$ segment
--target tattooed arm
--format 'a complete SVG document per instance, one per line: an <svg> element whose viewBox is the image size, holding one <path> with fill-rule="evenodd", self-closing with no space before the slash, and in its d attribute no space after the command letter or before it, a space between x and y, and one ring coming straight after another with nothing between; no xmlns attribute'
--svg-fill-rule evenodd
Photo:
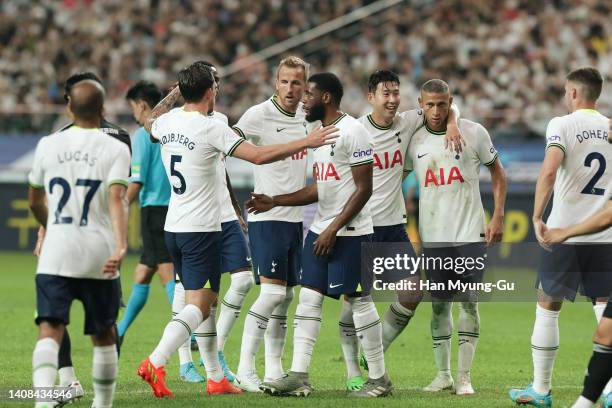
<svg viewBox="0 0 612 408"><path fill-rule="evenodd" d="M178 85L174 85L167 96L159 102L151 112L149 118L145 121L144 126L145 130L150 134L153 123L158 117L167 112L173 107L176 102L181 96L180 90ZM151 137L152 142L157 143L158 141L152 138Z"/></svg>

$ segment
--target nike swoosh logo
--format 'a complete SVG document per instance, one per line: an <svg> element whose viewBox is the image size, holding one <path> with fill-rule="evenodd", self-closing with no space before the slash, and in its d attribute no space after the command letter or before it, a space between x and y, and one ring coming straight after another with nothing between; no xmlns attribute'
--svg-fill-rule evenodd
<svg viewBox="0 0 612 408"><path fill-rule="evenodd" d="M246 260L247 262L251 262L252 258L251 257L247 257Z"/></svg>
<svg viewBox="0 0 612 408"><path fill-rule="evenodd" d="M338 287L343 285L344 284L339 284L333 285L335 284L330 284L329 287L330 289Z"/></svg>
<svg viewBox="0 0 612 408"><path fill-rule="evenodd" d="M277 132L281 132L282 130L287 129L285 127L283 128L277 128L276 130Z"/></svg>
<svg viewBox="0 0 612 408"><path fill-rule="evenodd" d="M427 153L421 155L417 155L418 160L419 159L429 154Z"/></svg>

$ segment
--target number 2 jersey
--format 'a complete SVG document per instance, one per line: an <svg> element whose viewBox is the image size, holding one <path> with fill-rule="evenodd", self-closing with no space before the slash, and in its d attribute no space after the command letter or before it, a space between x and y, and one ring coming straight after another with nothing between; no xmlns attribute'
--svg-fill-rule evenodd
<svg viewBox="0 0 612 408"><path fill-rule="evenodd" d="M219 164L221 153L231 156L237 147L245 140L237 135L233 130L219 120L198 112L186 111L181 106L162 115L153 122L151 135L160 142L162 159L172 190L164 229L169 232L206 232L221 231L220 181L218 174L221 170Z"/></svg>
<svg viewBox="0 0 612 408"><path fill-rule="evenodd" d="M612 164L612 145L608 142L609 124L608 119L595 110L589 109L580 109L570 114L552 119L547 128L547 148L556 147L564 151L564 158L557 172L555 184L552 209L547 221L548 228L561 228L582 222L604 208L612 192L612 171L608 166ZM612 227L597 233L571 238L566 242L605 242L612 243Z"/></svg>
<svg viewBox="0 0 612 408"><path fill-rule="evenodd" d="M30 186L45 189L48 205L48 218L45 237L38 262L37 273L56 275L75 278L105 279L101 272L102 267L116 247L109 211L108 189L114 184L122 184L127 186L130 168L130 154L128 146L98 129L87 129L73 126L67 129L42 138L36 147L33 167L28 177Z"/></svg>

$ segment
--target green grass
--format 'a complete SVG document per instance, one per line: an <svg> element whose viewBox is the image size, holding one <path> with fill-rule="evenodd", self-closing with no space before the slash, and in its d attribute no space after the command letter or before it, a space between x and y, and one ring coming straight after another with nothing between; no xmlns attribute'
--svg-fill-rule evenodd
<svg viewBox="0 0 612 408"><path fill-rule="evenodd" d="M481 336L474 363L472 378L477 395L468 397L459 397L446 393L433 395L420 391L435 375L429 328L430 304L422 304L407 329L386 354L387 369L396 387L393 397L383 400L359 401L359 406L464 407L512 407L506 393L509 386L524 385L531 381L532 371L530 341L535 305L530 303L484 303L480 305L481 319ZM305 399L276 399L263 395L206 397L201 385L185 384L178 380L178 358L173 357L167 368L169 386L178 396L172 400L155 400L147 386L136 375L137 366L155 347L170 316L170 309L159 280L155 278L148 303L127 333L121 355L115 407L165 406L169 408L203 403L208 407L223 406L268 407L272 405L322 407L355 405L355 401L346 398L344 390L345 372L339 341L337 321L339 302L325 299L323 325L312 362L311 380L317 391ZM0 328L0 389L31 387L31 355L38 330L32 321L35 304L34 273L36 260L26 253L0 252L1 265ZM565 305L560 319L561 343L553 378L555 407L570 406L581 391L582 378L591 350L591 339L595 326L595 319L589 302ZM69 327L73 344L73 358L78 376L86 390L86 397L77 406L89 407L93 396L91 378L91 342L82 335L83 325L82 307L74 302ZM244 312L226 345L226 356L232 368L237 367ZM124 263L122 280L125 300L129 297L133 269L138 258L128 257ZM291 365L292 331L290 327L284 361L285 369ZM259 291L256 286L244 305L249 308ZM456 368L456 336L453 340L453 373ZM9 403L0 400L0 406L14 407L32 405ZM259 373L263 374L263 348L258 359ZM388 304L378 304L382 316ZM225 275L222 287L227 288L228 281Z"/></svg>

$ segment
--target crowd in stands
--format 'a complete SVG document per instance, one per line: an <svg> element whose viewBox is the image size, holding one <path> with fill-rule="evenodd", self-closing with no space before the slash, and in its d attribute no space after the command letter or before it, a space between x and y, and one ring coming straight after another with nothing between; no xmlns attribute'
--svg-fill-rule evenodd
<svg viewBox="0 0 612 408"><path fill-rule="evenodd" d="M261 60L223 79L218 106L234 122L247 108L272 95L275 66L280 58L289 54L302 55L311 65L311 72L332 71L339 75L345 87L343 109L355 115L367 113L366 87L368 75L377 68L391 68L402 75L403 108L415 108L419 85L431 77L441 77L450 83L463 117L481 121L499 137L520 134L527 137L541 135L549 117L566 113L562 101L564 76L570 69L585 65L597 66L608 80L601 103L602 113L612 115L612 3L608 0L408 0L266 60ZM106 109L110 116L126 111L125 90L138 79L150 79L164 88L172 84L179 69L197 59L209 60L221 67L243 60L253 53L374 2L370 0L305 1L299 0L36 0L13 0L0 3L0 111L8 112L26 108L31 111L64 104L62 83L71 73L91 69L102 77L108 92Z"/></svg>

